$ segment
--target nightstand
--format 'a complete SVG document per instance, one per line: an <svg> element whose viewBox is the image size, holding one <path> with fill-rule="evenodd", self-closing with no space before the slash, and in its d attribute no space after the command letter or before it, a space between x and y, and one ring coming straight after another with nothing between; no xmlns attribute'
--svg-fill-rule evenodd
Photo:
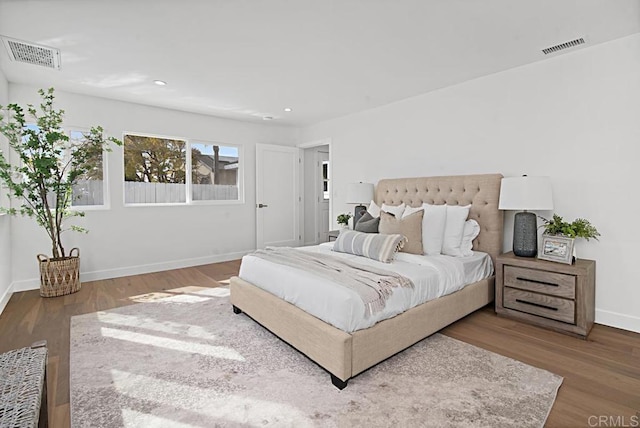
<svg viewBox="0 0 640 428"><path fill-rule="evenodd" d="M540 326L586 339L593 325L595 314L595 270L596 264L594 260L579 259L572 265L563 264L531 258L518 257L511 252L496 257L496 273L495 302L497 314L525 321Z"/></svg>
<svg viewBox="0 0 640 428"><path fill-rule="evenodd" d="M336 240L340 232L340 230L333 230L328 232L328 238L329 242L334 241Z"/></svg>

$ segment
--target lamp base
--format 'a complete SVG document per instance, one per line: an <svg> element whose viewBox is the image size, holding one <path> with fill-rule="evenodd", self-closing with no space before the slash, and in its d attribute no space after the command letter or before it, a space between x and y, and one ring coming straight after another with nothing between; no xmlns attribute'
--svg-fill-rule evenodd
<svg viewBox="0 0 640 428"><path fill-rule="evenodd" d="M514 223L513 244L513 254L520 257L536 257L537 253L537 222L535 213L525 212L520 212L515 215Z"/></svg>
<svg viewBox="0 0 640 428"><path fill-rule="evenodd" d="M367 207L363 205L357 205L354 210L354 214L353 229L355 229L355 226L364 213L367 209Z"/></svg>

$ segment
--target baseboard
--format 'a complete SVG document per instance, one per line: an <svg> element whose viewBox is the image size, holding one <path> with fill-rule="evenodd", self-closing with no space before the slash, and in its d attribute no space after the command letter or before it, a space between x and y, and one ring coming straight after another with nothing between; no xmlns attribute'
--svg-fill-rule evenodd
<svg viewBox="0 0 640 428"><path fill-rule="evenodd" d="M5 291L0 297L0 316L10 299L14 291L14 283L11 283Z"/></svg>
<svg viewBox="0 0 640 428"><path fill-rule="evenodd" d="M112 269L88 272L81 272L80 276L81 282L86 282L128 276L169 270L189 267L240 259L254 250L245 251L180 260L163 262ZM13 292L24 291L39 289L40 285L39 277L27 280L17 281L13 283Z"/></svg>
<svg viewBox="0 0 640 428"><path fill-rule="evenodd" d="M596 323L618 328L639 333L640 333L640 317L633 316L599 309L596 309L595 320Z"/></svg>

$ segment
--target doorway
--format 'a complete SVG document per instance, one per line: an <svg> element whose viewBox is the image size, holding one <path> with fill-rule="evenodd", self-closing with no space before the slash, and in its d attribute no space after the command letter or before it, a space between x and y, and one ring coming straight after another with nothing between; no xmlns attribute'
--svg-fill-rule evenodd
<svg viewBox="0 0 640 428"><path fill-rule="evenodd" d="M311 143L304 148L304 164L303 168L304 192L303 222L304 238L304 245L313 245L328 241L328 236L330 220L332 187L331 178L331 167L330 144L324 141L316 144Z"/></svg>

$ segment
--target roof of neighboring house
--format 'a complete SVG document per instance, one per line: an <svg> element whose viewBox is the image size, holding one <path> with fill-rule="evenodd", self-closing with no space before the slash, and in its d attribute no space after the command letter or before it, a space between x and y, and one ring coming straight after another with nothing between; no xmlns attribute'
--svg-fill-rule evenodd
<svg viewBox="0 0 640 428"><path fill-rule="evenodd" d="M200 162L210 169L214 170L214 155L199 155L198 158ZM219 162L224 165L230 164L237 163L238 159L236 157L224 156L219 156Z"/></svg>

